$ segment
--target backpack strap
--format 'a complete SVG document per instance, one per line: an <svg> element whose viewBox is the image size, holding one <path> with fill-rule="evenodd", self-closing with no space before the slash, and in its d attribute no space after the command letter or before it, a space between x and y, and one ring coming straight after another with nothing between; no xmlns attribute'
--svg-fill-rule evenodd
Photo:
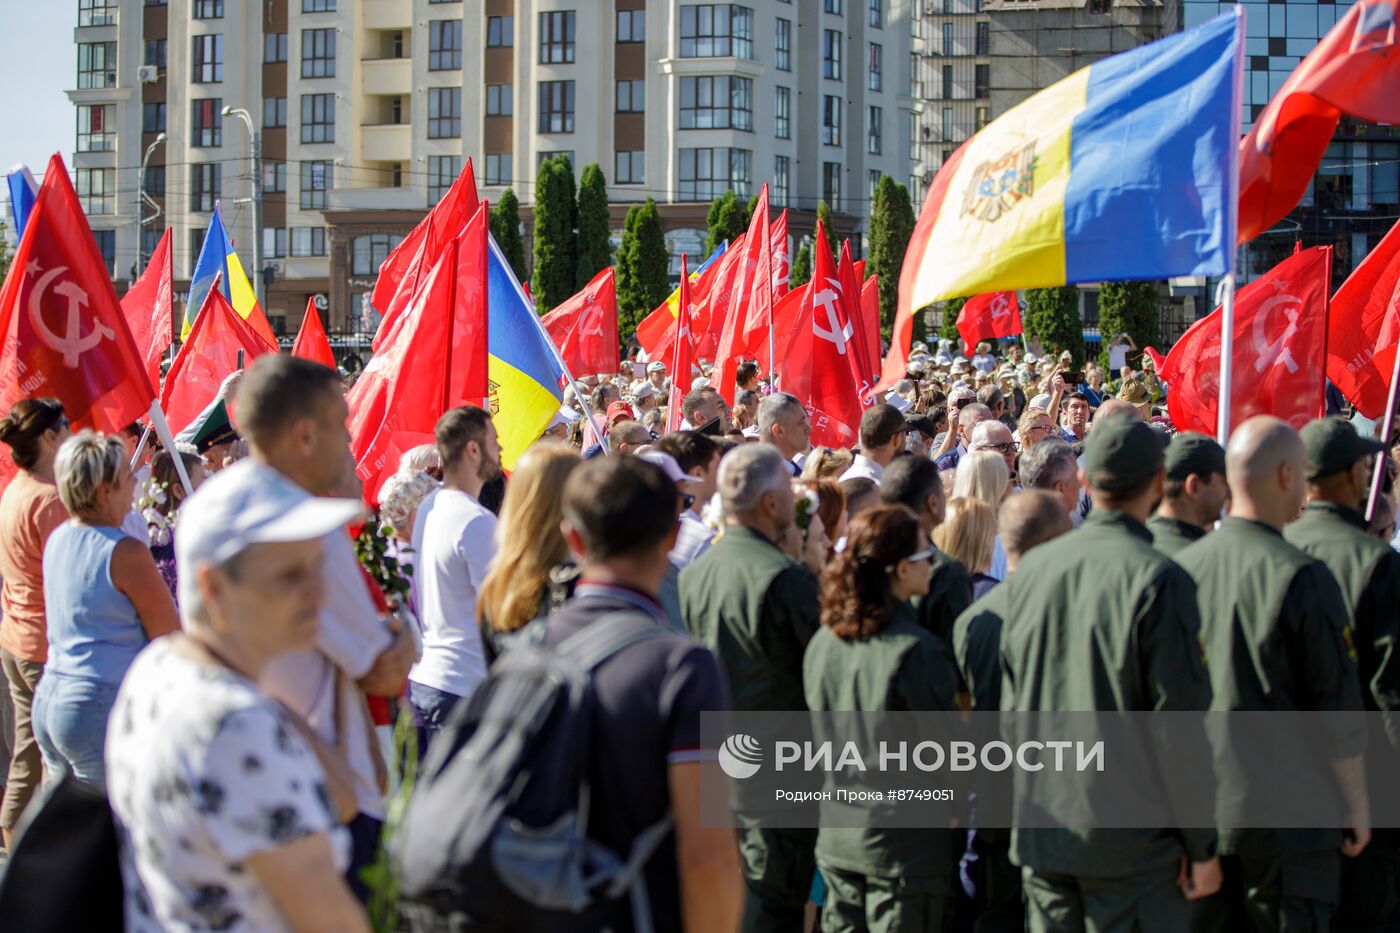
<svg viewBox="0 0 1400 933"><path fill-rule="evenodd" d="M653 618L639 611L624 610L607 614L569 637L558 646L557 651L561 654L574 658L584 671L590 672L619 651L635 643L668 634Z"/></svg>
<svg viewBox="0 0 1400 933"><path fill-rule="evenodd" d="M646 865L673 828L672 817L669 813L641 832L634 840L626 863L614 878L608 892L611 897L619 897L624 891L629 893L634 925L634 933L653 933L654 927L649 893L647 889L644 871Z"/></svg>

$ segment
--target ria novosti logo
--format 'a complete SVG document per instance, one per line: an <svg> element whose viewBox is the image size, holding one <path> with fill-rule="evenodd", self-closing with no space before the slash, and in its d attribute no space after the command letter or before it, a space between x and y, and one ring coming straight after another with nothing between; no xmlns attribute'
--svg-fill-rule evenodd
<svg viewBox="0 0 1400 933"><path fill-rule="evenodd" d="M762 747L758 740L748 734L740 733L729 736L720 747L718 753L718 762L723 772L732 779L740 780L752 777L760 769L763 759Z"/></svg>

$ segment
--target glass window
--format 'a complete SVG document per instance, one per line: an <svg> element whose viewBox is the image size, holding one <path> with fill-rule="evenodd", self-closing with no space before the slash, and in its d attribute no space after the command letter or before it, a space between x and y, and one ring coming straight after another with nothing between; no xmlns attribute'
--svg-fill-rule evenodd
<svg viewBox="0 0 1400 933"><path fill-rule="evenodd" d="M332 12L336 10L336 0L302 0L302 13L328 12Z"/></svg>
<svg viewBox="0 0 1400 933"><path fill-rule="evenodd" d="M268 98L263 100L263 128L285 128L287 124L287 100L284 96L280 98Z"/></svg>
<svg viewBox="0 0 1400 933"><path fill-rule="evenodd" d="M114 213L115 203L115 168L78 168L76 174L76 188L82 210L89 216L108 215Z"/></svg>
<svg viewBox="0 0 1400 933"><path fill-rule="evenodd" d="M882 90L883 52L882 45L875 43L870 43L869 48L868 75L868 86L869 90L878 92Z"/></svg>
<svg viewBox="0 0 1400 933"><path fill-rule="evenodd" d="M316 78L333 77L336 73L336 57L335 30L330 28L302 30L301 73L302 78Z"/></svg>
<svg viewBox="0 0 1400 933"><path fill-rule="evenodd" d="M79 0L79 26L98 26L114 24L117 20L118 0Z"/></svg>
<svg viewBox="0 0 1400 933"><path fill-rule="evenodd" d="M575 81L547 81L539 83L539 100L538 133L574 133L575 91Z"/></svg>
<svg viewBox="0 0 1400 933"><path fill-rule="evenodd" d="M680 6L680 57L726 57L753 58L752 26L752 9L734 4L699 4Z"/></svg>
<svg viewBox="0 0 1400 933"><path fill-rule="evenodd" d="M868 130L867 153L879 156L882 152L882 122L883 112L881 107L871 105L868 109Z"/></svg>
<svg viewBox="0 0 1400 933"><path fill-rule="evenodd" d="M335 141L334 94L309 94L301 96L301 121L300 140L304 143L322 143Z"/></svg>
<svg viewBox="0 0 1400 933"><path fill-rule="evenodd" d="M167 64L167 39L146 39L143 60L144 65L165 68Z"/></svg>
<svg viewBox="0 0 1400 933"><path fill-rule="evenodd" d="M265 160L262 164L263 172L262 184L264 192L282 193L286 192L287 166L285 162L277 161L271 162Z"/></svg>
<svg viewBox="0 0 1400 933"><path fill-rule="evenodd" d="M954 54L953 37L953 25L950 23L944 23L942 29L942 54L946 56L950 56Z"/></svg>
<svg viewBox="0 0 1400 933"><path fill-rule="evenodd" d="M786 156L775 156L773 182L770 192L772 206L781 208L787 206L789 202L790 184L790 158Z"/></svg>
<svg viewBox="0 0 1400 933"><path fill-rule="evenodd" d="M954 98L954 89L953 66L944 64L941 68L941 99L949 100Z"/></svg>
<svg viewBox="0 0 1400 933"><path fill-rule="evenodd" d="M703 129L726 128L752 130L752 79L727 76L695 76L680 78L680 129Z"/></svg>
<svg viewBox="0 0 1400 933"><path fill-rule="evenodd" d="M941 132L940 139L943 141L951 141L953 138L953 109L949 107L942 108L941 119Z"/></svg>
<svg viewBox="0 0 1400 933"><path fill-rule="evenodd" d="M291 231L291 249L293 257L326 256L327 252L326 232L324 227L293 227Z"/></svg>
<svg viewBox="0 0 1400 933"><path fill-rule="evenodd" d="M832 162L823 162L823 198L834 212L841 209L841 177L842 167L840 163Z"/></svg>
<svg viewBox="0 0 1400 933"><path fill-rule="evenodd" d="M917 53L911 53L910 58L910 68L909 73L911 78L910 87L910 96L916 98L923 98L924 84L922 77L922 72L920 58Z"/></svg>
<svg viewBox="0 0 1400 933"><path fill-rule="evenodd" d="M842 101L840 96L824 95L822 140L825 145L839 146L841 142L841 107Z"/></svg>
<svg viewBox="0 0 1400 933"><path fill-rule="evenodd" d="M444 196L460 173L463 159L458 155L428 156L428 196L429 206L434 205Z"/></svg>
<svg viewBox="0 0 1400 933"><path fill-rule="evenodd" d="M824 11L829 14L838 15L842 15L842 0L824 0Z"/></svg>
<svg viewBox="0 0 1400 933"><path fill-rule="evenodd" d="M679 199L683 201L710 201L729 190L744 198L749 196L752 183L752 152L748 150L724 148L683 148L679 150L680 168Z"/></svg>
<svg viewBox="0 0 1400 933"><path fill-rule="evenodd" d="M486 116L513 116L513 85L509 84L503 85L487 85L487 93Z"/></svg>
<svg viewBox="0 0 1400 933"><path fill-rule="evenodd" d="M825 30L823 42L823 77L828 79L841 80L841 32L832 30Z"/></svg>
<svg viewBox="0 0 1400 933"><path fill-rule="evenodd" d="M576 15L574 11L554 11L539 13L540 32L539 63L550 64L573 63L575 59L575 39Z"/></svg>
<svg viewBox="0 0 1400 933"><path fill-rule="evenodd" d="M76 148L78 152L101 151L109 151L115 148L116 139L112 121L114 110L113 105L81 105L77 105L77 127Z"/></svg>
<svg viewBox="0 0 1400 933"><path fill-rule="evenodd" d="M642 113L645 109L645 81L640 79L634 80L620 80L616 82L616 100L615 107L617 113Z"/></svg>
<svg viewBox="0 0 1400 933"><path fill-rule="evenodd" d="M775 138L791 139L790 111L791 94L789 88L778 85L775 89Z"/></svg>
<svg viewBox="0 0 1400 933"><path fill-rule="evenodd" d="M92 234L97 245L106 271L110 275L114 275L115 261L115 230L107 229L105 230L91 230Z"/></svg>
<svg viewBox="0 0 1400 933"><path fill-rule="evenodd" d="M191 165L191 210L199 212L212 211L220 195L221 170L222 166L218 163L199 163Z"/></svg>
<svg viewBox="0 0 1400 933"><path fill-rule="evenodd" d="M287 254L287 228L263 227L263 258L285 258Z"/></svg>
<svg viewBox="0 0 1400 933"><path fill-rule="evenodd" d="M618 10L616 16L616 31L618 43L640 43L645 42L645 10Z"/></svg>
<svg viewBox="0 0 1400 933"><path fill-rule="evenodd" d="M157 133L166 130L166 104L162 102L145 102L142 108L142 133Z"/></svg>
<svg viewBox="0 0 1400 933"><path fill-rule="evenodd" d="M144 187L147 194L154 197L161 197L165 195L166 185L166 165L151 165L146 168L144 179Z"/></svg>
<svg viewBox="0 0 1400 933"><path fill-rule="evenodd" d="M909 159L917 161L922 158L920 140L922 131L919 113L910 113L908 117L909 123Z"/></svg>
<svg viewBox="0 0 1400 933"><path fill-rule="evenodd" d="M143 227L141 233L141 250L144 260L148 262L158 245L164 233L164 229L155 229L148 227Z"/></svg>
<svg viewBox="0 0 1400 933"><path fill-rule="evenodd" d="M326 207L326 193L332 186L332 162L325 160L301 161L300 166L299 203L300 209L322 209Z"/></svg>
<svg viewBox="0 0 1400 933"><path fill-rule="evenodd" d="M266 33L264 37L264 63L279 63L288 61L288 33Z"/></svg>
<svg viewBox="0 0 1400 933"><path fill-rule="evenodd" d="M777 18L776 22L775 43L775 67L782 71L791 71L791 21L783 18Z"/></svg>
<svg viewBox="0 0 1400 933"><path fill-rule="evenodd" d="M501 154L486 154L486 161L485 184L492 185L504 186L513 184L513 156L510 152Z"/></svg>
<svg viewBox="0 0 1400 933"><path fill-rule="evenodd" d="M78 48L78 89L96 89L116 87L116 51L117 45L114 41L102 43L79 43Z"/></svg>
<svg viewBox="0 0 1400 933"><path fill-rule="evenodd" d="M1400 204L1400 143L1378 143L1371 143L1370 190L1371 207L1382 206L1393 207Z"/></svg>
<svg viewBox="0 0 1400 933"><path fill-rule="evenodd" d="M883 0L868 0L868 26L878 28L882 27L883 21Z"/></svg>
<svg viewBox="0 0 1400 933"><path fill-rule="evenodd" d="M462 20L437 20L429 22L429 62L428 67L430 71L460 69L462 65Z"/></svg>
<svg viewBox="0 0 1400 933"><path fill-rule="evenodd" d="M513 46L514 16L490 16L487 21L487 40L486 44L488 48Z"/></svg>
<svg viewBox="0 0 1400 933"><path fill-rule="evenodd" d="M192 81L199 83L218 83L222 81L223 38L221 34L193 36L192 45Z"/></svg>
<svg viewBox="0 0 1400 933"><path fill-rule="evenodd" d="M641 150L617 151L615 158L615 168L614 183L619 185L628 184L643 184L645 180L645 152Z"/></svg>
<svg viewBox="0 0 1400 933"><path fill-rule="evenodd" d="M461 137L461 87L437 87L428 89L428 108L429 112L428 135L429 139L456 138Z"/></svg>
<svg viewBox="0 0 1400 933"><path fill-rule="evenodd" d="M987 64L975 64L974 97L978 99L985 99L989 97L990 66Z"/></svg>
<svg viewBox="0 0 1400 933"><path fill-rule="evenodd" d="M222 98L207 98L192 100L191 135L190 146L195 147L217 147L222 145Z"/></svg>
<svg viewBox="0 0 1400 933"><path fill-rule="evenodd" d="M351 261L352 275L361 276L376 275L391 250L402 241L403 236L381 233L363 235L355 238L352 242Z"/></svg>
<svg viewBox="0 0 1400 933"><path fill-rule="evenodd" d="M880 170L868 170L867 174L868 190L867 200L873 204L878 186L881 176Z"/></svg>
<svg viewBox="0 0 1400 933"><path fill-rule="evenodd" d="M989 54L989 22L979 22L975 24L975 54L979 56L985 56Z"/></svg>
<svg viewBox="0 0 1400 933"><path fill-rule="evenodd" d="M194 19L205 19L222 18L224 14L224 0L194 0L192 14Z"/></svg>

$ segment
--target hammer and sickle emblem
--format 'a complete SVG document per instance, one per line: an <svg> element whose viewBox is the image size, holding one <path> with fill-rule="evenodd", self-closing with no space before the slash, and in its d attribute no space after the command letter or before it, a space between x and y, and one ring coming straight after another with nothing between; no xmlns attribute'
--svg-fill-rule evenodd
<svg viewBox="0 0 1400 933"><path fill-rule="evenodd" d="M991 316L994 320L1003 318L1009 315L1010 311L1010 304L1004 295L998 294L991 300L990 307Z"/></svg>
<svg viewBox="0 0 1400 933"><path fill-rule="evenodd" d="M63 355L64 366L71 369L78 368L82 354L95 347L103 339L115 339L115 332L99 321L94 320L92 329L87 335L82 335L82 308L88 304L88 295L73 281L64 281L53 287L53 292L67 301L67 319L65 332L62 337L54 333L42 316L42 299L45 292L56 278L66 271L67 267L60 266L44 273L35 284L29 298L28 311L30 323L42 343Z"/></svg>
<svg viewBox="0 0 1400 933"><path fill-rule="evenodd" d="M853 332L852 325L848 322L842 327L835 306L840 288L839 282L828 278L828 282L837 290L825 288L815 294L813 298L815 303L825 308L828 327L824 329L814 323L814 334L835 344L839 355L845 355L848 343Z"/></svg>
<svg viewBox="0 0 1400 933"><path fill-rule="evenodd" d="M598 305L589 302L581 314L582 324L580 331L580 336L603 336L602 314Z"/></svg>
<svg viewBox="0 0 1400 933"><path fill-rule="evenodd" d="M1264 303L1254 317L1252 335L1257 357L1254 364L1255 371L1262 373L1270 366L1282 364L1290 374L1298 372L1299 366L1292 357L1289 343L1298 330L1299 299L1290 295L1277 295ZM1267 324L1270 312L1277 306L1285 306L1284 313L1288 321L1288 327L1272 343L1267 340Z"/></svg>

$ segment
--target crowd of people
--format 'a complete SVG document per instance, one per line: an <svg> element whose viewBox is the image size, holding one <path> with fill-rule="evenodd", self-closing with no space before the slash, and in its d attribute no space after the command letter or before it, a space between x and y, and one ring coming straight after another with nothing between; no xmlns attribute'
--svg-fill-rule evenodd
<svg viewBox="0 0 1400 933"><path fill-rule="evenodd" d="M601 621L629 615L655 631L601 656L594 671L586 836L624 859L644 839L655 845L637 874L587 912L589 930L1385 930L1400 901L1400 836L1370 826L1365 757L1397 753L1328 735L1329 766L1350 817L1332 830L1058 830L955 826L934 830L785 829L742 820L738 832L701 822L702 711L1397 710L1400 555L1393 548L1395 450L1336 416L1295 429L1264 415L1237 426L1228 443L1173 431L1163 409L1170 390L1124 336L1109 340L1106 368L1026 339L961 355L915 343L904 378L865 409L855 449L812 447L809 411L745 360L732 405L710 384L708 369L673 375L662 362L625 362L623 373L588 375L506 477L493 414L469 405L444 413L432 444L410 450L379 490L372 529L350 452L341 376L285 354L261 357L220 391L230 427L164 451L140 427L111 437L73 429L56 399L24 399L0 421L0 436L20 470L0 499L0 660L8 687L0 707L8 766L0 817L6 847L22 851L25 818L60 779L105 791L119 831L127 929L368 930L369 867L379 860L391 794L401 751L390 738L397 710L412 716L428 781L460 750L472 703L508 658L564 649ZM402 588L352 545L352 533L382 535ZM575 929L568 913L521 910L515 929ZM442 929L473 929L471 899L444 908ZM1377 457L1383 462L1383 496L1368 524L1364 507ZM684 379L680 430L664 431L674 379ZM1238 762L1236 792L1278 778Z"/></svg>

